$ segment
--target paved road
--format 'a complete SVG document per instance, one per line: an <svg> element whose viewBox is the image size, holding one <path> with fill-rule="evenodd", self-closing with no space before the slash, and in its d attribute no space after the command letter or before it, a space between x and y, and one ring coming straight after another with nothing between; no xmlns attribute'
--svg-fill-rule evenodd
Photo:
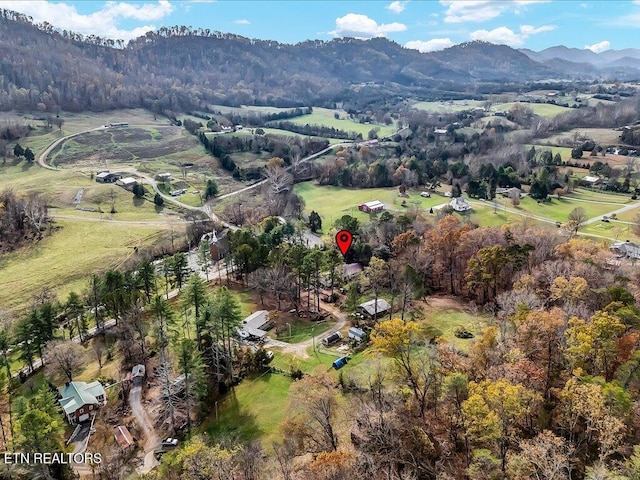
<svg viewBox="0 0 640 480"><path fill-rule="evenodd" d="M103 130L107 128L103 124L101 126L86 130L78 132L62 137L51 144L38 158L38 163L44 168L51 170L59 170L59 169L48 164L46 160L49 154L61 143L67 140L76 136L95 131Z"/></svg>

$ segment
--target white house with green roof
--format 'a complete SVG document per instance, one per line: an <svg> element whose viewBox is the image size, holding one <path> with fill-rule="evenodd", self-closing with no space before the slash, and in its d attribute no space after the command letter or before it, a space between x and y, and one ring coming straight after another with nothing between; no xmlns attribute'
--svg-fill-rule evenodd
<svg viewBox="0 0 640 480"><path fill-rule="evenodd" d="M100 382L96 381L90 383L74 381L68 382L64 386L59 388L59 392L61 396L59 402L66 415L68 421L73 425L88 420L91 414L106 404L106 394L104 389Z"/></svg>

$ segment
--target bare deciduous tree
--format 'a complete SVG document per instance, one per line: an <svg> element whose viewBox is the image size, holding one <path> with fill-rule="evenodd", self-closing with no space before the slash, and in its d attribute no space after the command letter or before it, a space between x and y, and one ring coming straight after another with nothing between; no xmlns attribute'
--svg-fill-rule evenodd
<svg viewBox="0 0 640 480"><path fill-rule="evenodd" d="M82 367L85 356L85 350L77 343L69 341L52 341L47 346L45 354L46 364L52 369L52 373L64 375L69 382L73 381L73 377Z"/></svg>

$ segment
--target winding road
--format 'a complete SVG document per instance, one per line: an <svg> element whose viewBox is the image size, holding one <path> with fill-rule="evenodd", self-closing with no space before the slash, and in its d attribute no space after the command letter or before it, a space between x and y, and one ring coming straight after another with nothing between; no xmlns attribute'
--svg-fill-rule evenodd
<svg viewBox="0 0 640 480"><path fill-rule="evenodd" d="M259 181L253 184L225 194L217 197L199 207L186 204L180 201L175 197L166 194L159 189L158 183L152 176L142 172L132 167L126 167L118 170L141 178L158 194L165 200L183 209L191 211L195 211L203 213L210 219L232 230L237 230L239 227L223 220L213 212L212 206L221 200L250 191L267 183L267 179ZM42 167L46 169L58 171L64 170L51 165L47 162L47 158L56 147L68 139L91 132L105 130L110 127L103 125L96 127L73 133L60 138L55 141L46 148L45 151L38 156L38 164ZM301 159L299 163L302 164L321 156L335 148L347 145L347 143L337 143ZM91 217L71 216L63 216L61 215L56 218L70 218L79 220L98 221L106 221L101 219L96 219ZM157 222L146 223L118 221L122 223L153 225Z"/></svg>

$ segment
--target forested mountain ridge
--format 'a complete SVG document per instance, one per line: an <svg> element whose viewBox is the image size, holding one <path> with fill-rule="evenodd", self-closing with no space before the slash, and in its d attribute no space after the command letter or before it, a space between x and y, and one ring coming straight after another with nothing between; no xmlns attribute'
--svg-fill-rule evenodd
<svg viewBox="0 0 640 480"><path fill-rule="evenodd" d="M353 94L350 85L371 82L384 85L394 92L415 90L462 91L471 84L529 81L572 77L558 68L543 65L508 47L479 42L461 44L439 52L423 53L409 49L383 38L364 40L345 38L328 41L308 41L293 45L185 27L162 28L128 43L56 30L50 24L34 25L28 17L3 9L0 13L0 47L4 53L0 66L0 110L39 108L43 110L102 110L126 107L147 107L157 111L200 108L209 103L247 103L286 106L336 101Z"/></svg>

